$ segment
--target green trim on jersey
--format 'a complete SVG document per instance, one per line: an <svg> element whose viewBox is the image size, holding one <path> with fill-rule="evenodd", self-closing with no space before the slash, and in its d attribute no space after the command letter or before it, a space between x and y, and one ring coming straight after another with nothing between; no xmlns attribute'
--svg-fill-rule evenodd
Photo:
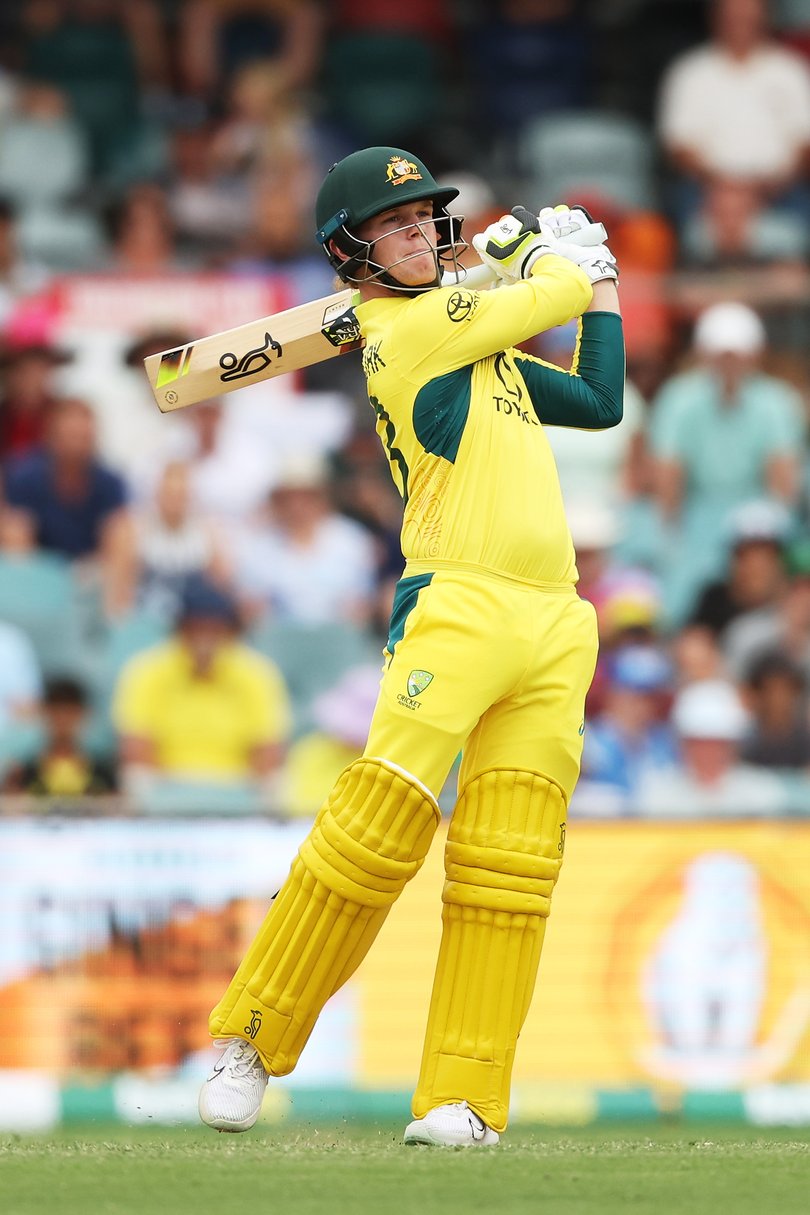
<svg viewBox="0 0 810 1215"><path fill-rule="evenodd" d="M403 638L407 617L416 605L419 592L430 584L434 573L427 573L401 579L396 585L392 609L386 650L389 655L393 656L396 644Z"/></svg>
<svg viewBox="0 0 810 1215"><path fill-rule="evenodd" d="M470 410L473 364L434 378L424 385L417 393L413 409L413 426L415 435L426 451L454 463Z"/></svg>

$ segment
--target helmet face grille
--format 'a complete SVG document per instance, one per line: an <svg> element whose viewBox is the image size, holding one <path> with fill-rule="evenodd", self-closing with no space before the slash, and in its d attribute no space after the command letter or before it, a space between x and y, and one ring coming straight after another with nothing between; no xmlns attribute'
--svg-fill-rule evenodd
<svg viewBox="0 0 810 1215"><path fill-rule="evenodd" d="M375 282L406 294L418 294L441 285L442 262L449 262L457 277L460 271L458 256L468 246L461 236L462 216L450 216L434 202L434 224L436 231L436 240L427 244L434 254L436 273L431 282L416 286L403 283L395 276L396 268L416 257L422 257L426 251L425 245L385 265L375 259L375 241L364 240L343 225L335 229L333 235L327 238L332 245L324 243L324 249L331 264L342 281L358 284ZM385 235L419 226L419 222L409 223ZM347 256L342 259L334 247Z"/></svg>

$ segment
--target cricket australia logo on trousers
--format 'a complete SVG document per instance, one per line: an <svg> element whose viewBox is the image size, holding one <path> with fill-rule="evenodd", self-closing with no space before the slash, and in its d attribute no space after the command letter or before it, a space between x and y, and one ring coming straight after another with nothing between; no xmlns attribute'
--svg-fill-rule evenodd
<svg viewBox="0 0 810 1215"><path fill-rule="evenodd" d="M409 696L416 697L426 689L433 679L433 674L423 670L412 670L408 678L407 685L407 689Z"/></svg>
<svg viewBox="0 0 810 1215"><path fill-rule="evenodd" d="M426 689L433 679L433 674L427 671L417 669L410 672L407 682L407 696L400 694L397 699L400 704L414 710L421 708L421 704L416 698Z"/></svg>

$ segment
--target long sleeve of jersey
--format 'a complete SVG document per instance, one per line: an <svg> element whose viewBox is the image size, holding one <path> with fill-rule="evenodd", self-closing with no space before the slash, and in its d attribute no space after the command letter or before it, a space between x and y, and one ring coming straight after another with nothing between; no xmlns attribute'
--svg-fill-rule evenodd
<svg viewBox="0 0 810 1215"><path fill-rule="evenodd" d="M583 315L572 367L568 372L531 356L515 352L515 364L522 374L537 416L543 424L593 430L605 429L618 424L622 417L625 370L624 347L621 316L608 312L591 312Z"/></svg>
<svg viewBox="0 0 810 1215"><path fill-rule="evenodd" d="M577 575L555 464L543 423L597 428L613 424L620 417L624 354L620 319L612 314L587 314L583 321L578 357L570 374L523 354L515 347L537 333L581 316L592 300L592 285L579 267L553 254L540 258L530 279L486 293L451 287L434 289L415 297L387 296L363 302L356 311L365 342L363 365L377 428L396 485L404 498L402 545L408 573L422 575L441 567L490 572L542 586L572 585Z"/></svg>

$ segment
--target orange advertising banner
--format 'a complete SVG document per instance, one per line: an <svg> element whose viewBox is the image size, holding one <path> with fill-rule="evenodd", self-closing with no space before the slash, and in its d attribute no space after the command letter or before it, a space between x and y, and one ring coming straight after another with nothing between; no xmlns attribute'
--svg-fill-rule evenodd
<svg viewBox="0 0 810 1215"><path fill-rule="evenodd" d="M783 1082L810 1083L810 822L571 823L535 997L517 1049L515 1084L725 1091ZM230 977L309 825L258 821L24 822L0 821L0 904L5 928L0 947L0 1070L34 1068L65 1078L134 1072L173 1074L208 1048L207 1015ZM330 1033L315 1034L302 1063L309 1084L328 1074L363 1088L410 1089L417 1074L440 929L443 838L441 830L425 865L396 905L372 951L346 990L324 1013Z"/></svg>

